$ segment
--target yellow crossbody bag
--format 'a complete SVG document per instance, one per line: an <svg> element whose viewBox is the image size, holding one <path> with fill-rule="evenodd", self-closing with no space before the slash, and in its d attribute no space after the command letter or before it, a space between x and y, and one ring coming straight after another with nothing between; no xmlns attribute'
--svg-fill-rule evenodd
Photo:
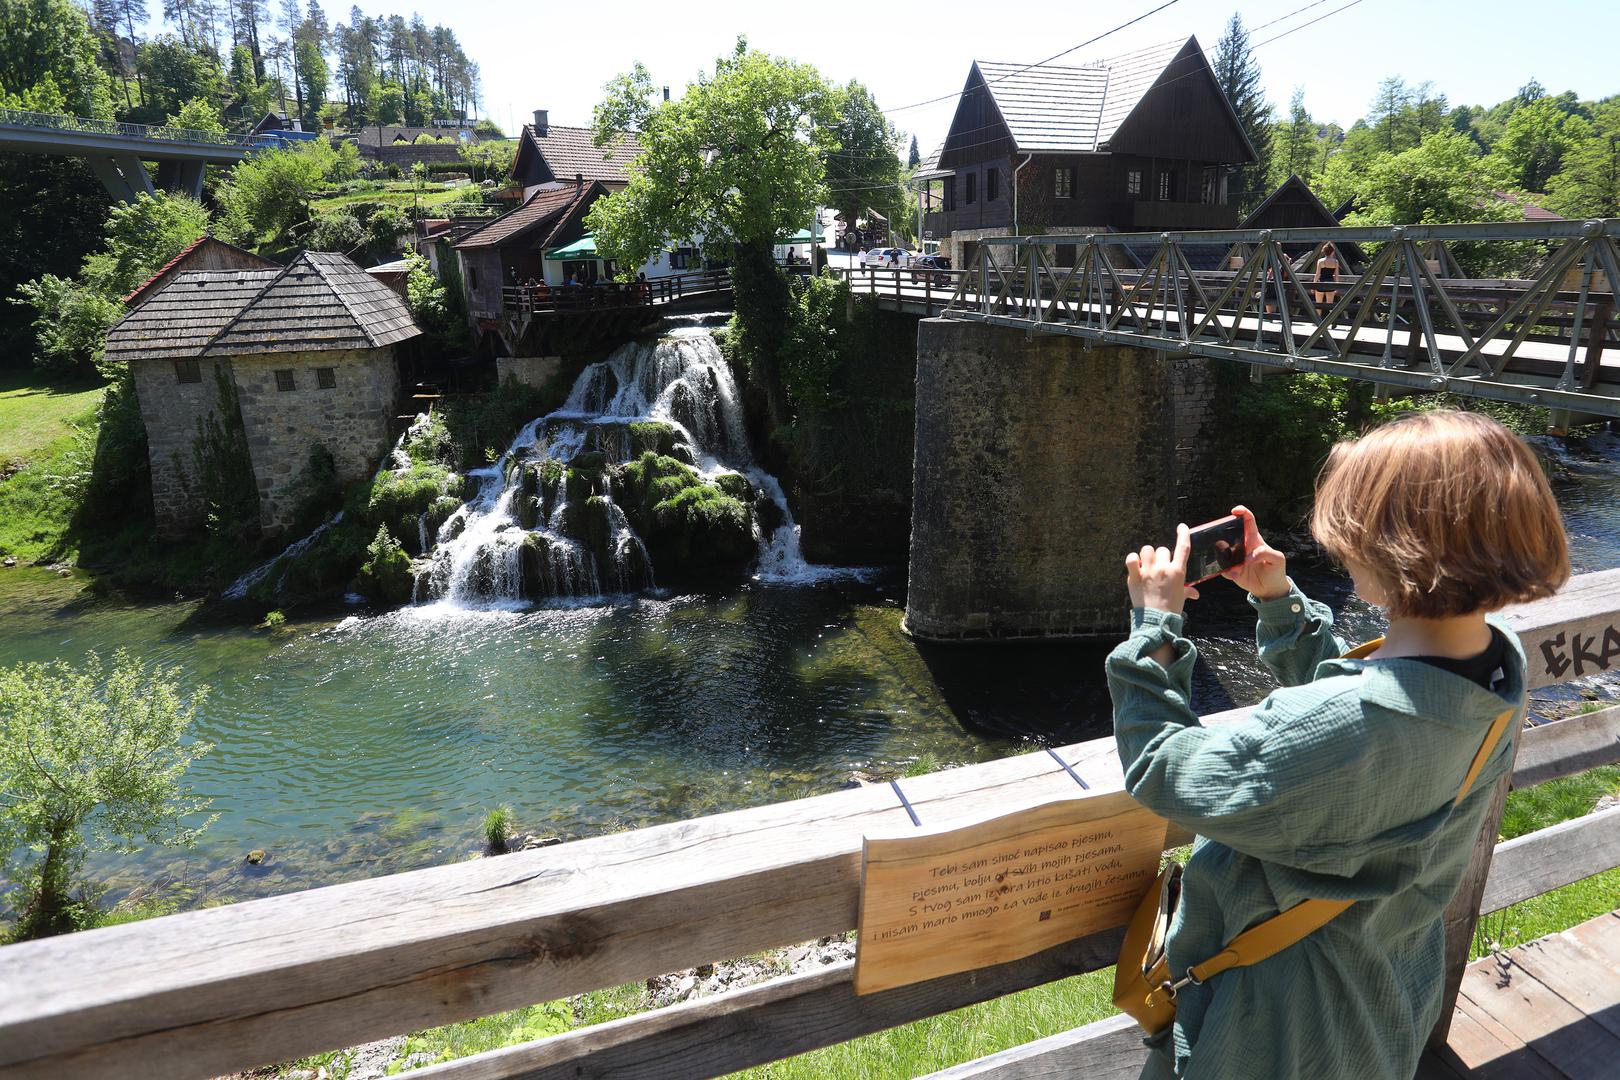
<svg viewBox="0 0 1620 1080"><path fill-rule="evenodd" d="M1180 897L1182 866L1171 862L1143 898L1128 927L1116 968L1113 1000L1117 1008L1134 1018L1150 1036L1171 1025L1175 1017L1177 991L1188 984L1197 985L1226 970L1258 963L1298 942L1351 906L1352 900L1309 899L1240 933L1218 954L1188 968L1180 979L1172 979L1165 951L1170 925ZM1460 803L1487 762L1517 710L1509 709L1495 719L1470 767L1453 804ZM1383 644L1382 637L1345 653L1345 659L1361 659Z"/></svg>

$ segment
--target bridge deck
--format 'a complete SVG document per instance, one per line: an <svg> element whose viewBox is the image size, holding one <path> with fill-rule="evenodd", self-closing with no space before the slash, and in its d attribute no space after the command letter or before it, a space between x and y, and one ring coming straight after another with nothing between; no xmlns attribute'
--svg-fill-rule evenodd
<svg viewBox="0 0 1620 1080"><path fill-rule="evenodd" d="M1465 971L1444 1055L1432 1055L1421 1075L1429 1080L1453 1080L1458 1077L1525 1078L1561 1078L1591 1080L1620 1076L1620 913L1620 909L1570 929L1473 962Z"/></svg>

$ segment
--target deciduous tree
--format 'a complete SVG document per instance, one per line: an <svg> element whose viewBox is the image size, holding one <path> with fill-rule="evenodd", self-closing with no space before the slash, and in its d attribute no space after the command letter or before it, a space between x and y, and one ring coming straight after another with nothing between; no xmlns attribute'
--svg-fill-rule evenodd
<svg viewBox="0 0 1620 1080"><path fill-rule="evenodd" d="M120 650L108 668L94 652L80 665L30 663L0 671L0 855L7 878L22 885L23 901L15 937L40 937L75 929L94 922L93 903L72 893L87 850L134 851L143 842L166 846L191 845L213 819L204 815L209 804L184 783L187 767L210 750L210 744L192 737L190 729L208 688L199 686L187 694L179 669L145 666Z"/></svg>

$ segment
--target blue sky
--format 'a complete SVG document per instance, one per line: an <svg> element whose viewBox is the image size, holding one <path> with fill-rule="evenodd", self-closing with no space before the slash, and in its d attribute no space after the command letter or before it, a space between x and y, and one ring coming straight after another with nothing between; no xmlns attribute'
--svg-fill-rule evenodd
<svg viewBox="0 0 1620 1080"><path fill-rule="evenodd" d="M535 108L548 108L555 124L587 124L603 83L639 59L674 93L745 32L756 47L812 63L834 80L860 79L887 110L959 91L972 59L1030 62L1052 55L1155 7L1164 0L1067 0L932 0L928 3L820 0L807 3L602 0L596 2L455 0L371 1L359 5L372 14L418 11L430 25L439 21L455 29L468 54L482 65L487 113L504 125L522 122ZM1364 113L1379 80L1394 73L1412 82L1429 80L1454 103L1494 104L1534 76L1555 93L1570 88L1586 99L1620 93L1620 0L1567 0L1548 8L1505 0L1366 0L1333 14L1352 0L1324 0L1311 9L1253 33L1256 43L1327 14L1325 19L1257 50L1269 99L1281 108L1300 85L1313 116L1347 125ZM1301 7L1311 0L1179 0L1170 7L1060 62L1102 57L1193 33L1210 51L1234 10L1254 29ZM925 154L944 136L954 101L892 113L896 126L917 133ZM350 3L324 2L332 21L346 21Z"/></svg>

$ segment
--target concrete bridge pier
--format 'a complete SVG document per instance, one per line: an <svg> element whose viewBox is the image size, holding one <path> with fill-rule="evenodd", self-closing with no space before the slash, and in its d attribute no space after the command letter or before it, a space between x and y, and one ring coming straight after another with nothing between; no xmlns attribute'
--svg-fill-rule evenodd
<svg viewBox="0 0 1620 1080"><path fill-rule="evenodd" d="M1204 471L1215 378L1207 362L1146 350L1092 343L1070 335L1037 334L961 320L932 319L919 322L913 509L906 628L916 637L933 640L1118 637L1128 620L1122 557L1145 542L1169 543L1177 520L1201 521L1211 516L1196 486Z"/></svg>

